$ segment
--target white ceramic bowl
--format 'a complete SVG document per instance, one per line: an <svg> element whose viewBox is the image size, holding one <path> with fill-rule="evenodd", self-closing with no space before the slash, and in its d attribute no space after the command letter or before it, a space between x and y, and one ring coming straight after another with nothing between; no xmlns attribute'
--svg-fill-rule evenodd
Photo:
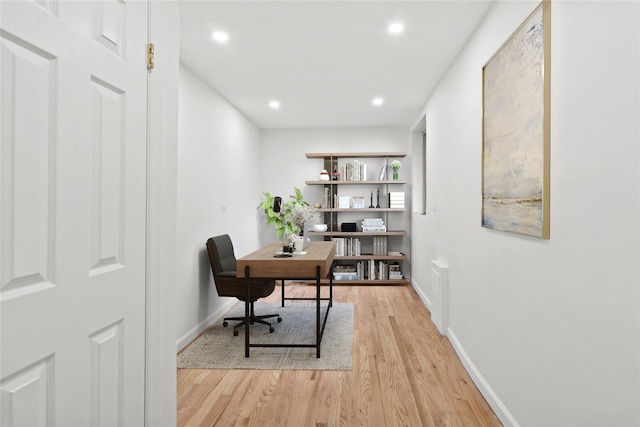
<svg viewBox="0 0 640 427"><path fill-rule="evenodd" d="M327 224L314 224L313 227L313 231L320 232L324 232L328 230Z"/></svg>

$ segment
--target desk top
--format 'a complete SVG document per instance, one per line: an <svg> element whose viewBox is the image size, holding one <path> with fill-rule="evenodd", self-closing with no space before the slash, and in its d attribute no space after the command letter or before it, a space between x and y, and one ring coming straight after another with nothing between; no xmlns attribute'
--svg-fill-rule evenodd
<svg viewBox="0 0 640 427"><path fill-rule="evenodd" d="M278 242L268 245L237 260L236 265L237 277L245 278L245 265L250 267L249 277L284 279L306 279L316 279L316 267L320 266L320 275L323 279L328 275L335 256L335 243L331 241L313 241L308 245L304 254L295 254L291 257L275 258L274 253L282 249L282 243Z"/></svg>

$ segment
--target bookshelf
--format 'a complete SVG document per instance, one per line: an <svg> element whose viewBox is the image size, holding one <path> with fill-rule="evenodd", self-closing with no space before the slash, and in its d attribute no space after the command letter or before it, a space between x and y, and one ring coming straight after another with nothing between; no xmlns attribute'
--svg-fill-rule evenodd
<svg viewBox="0 0 640 427"><path fill-rule="evenodd" d="M324 190L324 202L319 211L323 213L328 228L327 232L310 232L310 236L318 236L326 240L336 240L337 249L336 264L338 273L334 274L334 284L407 284L407 279L402 273L402 263L408 259L408 255L398 250L408 231L390 227L394 222L394 215L407 211L404 187L407 181L386 179L392 175L388 165L392 160L405 158L407 154L403 152L352 152L350 153L306 153L306 158L323 160L322 167L318 166L318 170L326 169L333 178L329 181L311 180L305 181L305 185L322 186ZM384 231L362 231L365 221L384 226ZM342 231L341 226L344 222L357 224L355 231ZM351 195L351 205L346 208L345 187L358 195ZM361 207L361 202L363 191L366 195L365 206ZM393 195L394 200L392 205L389 194ZM358 207L354 207L353 203L356 198ZM374 229L382 227L367 227ZM351 267L355 265L355 272ZM339 178L335 177L337 171Z"/></svg>

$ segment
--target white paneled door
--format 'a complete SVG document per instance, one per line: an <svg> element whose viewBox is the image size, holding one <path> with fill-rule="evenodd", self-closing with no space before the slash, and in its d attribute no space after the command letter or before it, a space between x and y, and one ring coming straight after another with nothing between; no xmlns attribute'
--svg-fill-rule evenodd
<svg viewBox="0 0 640 427"><path fill-rule="evenodd" d="M0 284L1 358L0 362L1 426L139 426L144 424L146 134L147 80L146 59L147 1L135 0L75 1L37 0L1 1L0 6L1 78L0 223Z"/></svg>

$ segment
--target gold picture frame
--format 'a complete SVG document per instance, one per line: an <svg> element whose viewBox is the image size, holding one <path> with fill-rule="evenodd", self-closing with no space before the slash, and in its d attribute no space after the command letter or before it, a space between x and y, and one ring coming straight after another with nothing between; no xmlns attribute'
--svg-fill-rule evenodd
<svg viewBox="0 0 640 427"><path fill-rule="evenodd" d="M543 239L550 239L550 179L550 0L544 0L512 34L483 67L482 128L482 227L521 234Z"/></svg>

